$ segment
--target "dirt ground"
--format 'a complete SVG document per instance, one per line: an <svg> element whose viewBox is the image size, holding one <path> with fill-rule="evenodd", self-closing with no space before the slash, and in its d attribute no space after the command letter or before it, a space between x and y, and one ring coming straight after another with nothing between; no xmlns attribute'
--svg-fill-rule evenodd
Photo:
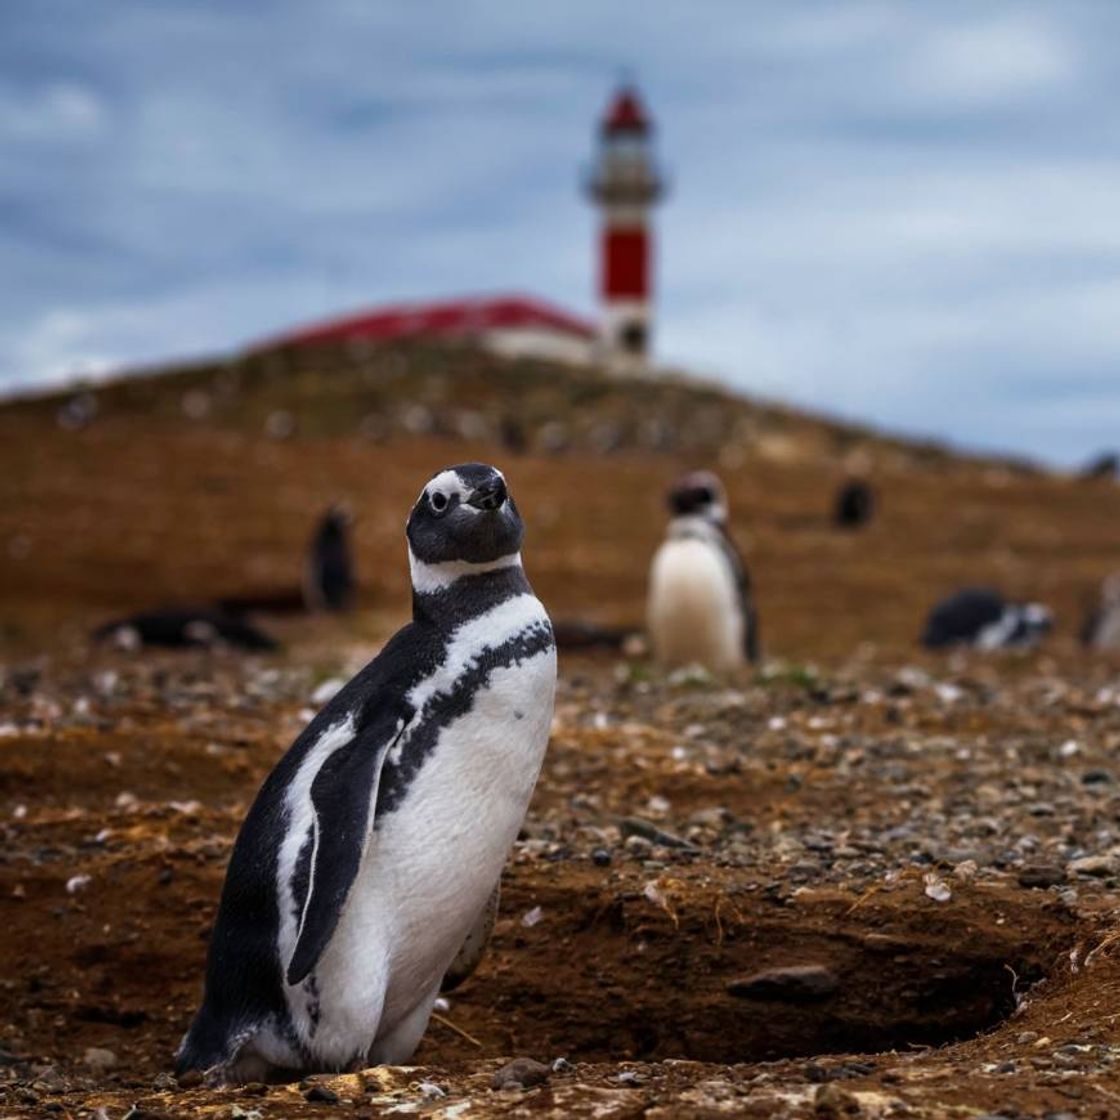
<svg viewBox="0 0 1120 1120"><path fill-rule="evenodd" d="M271 439L204 426L105 418L79 432L61 430L51 416L0 412L0 922L0 1086L3 1115L260 1118L329 1115L656 1117L1104 1117L1120 1115L1120 661L1082 654L1073 637L1089 589L1120 561L1120 491L1114 486L951 461L927 470L886 457L876 467L883 515L865 534L837 534L826 521L836 459L750 455L727 477L738 531L755 571L768 654L763 670L726 681L664 676L638 656L564 655L552 742L537 793L503 880L502 913L484 963L435 1018L412 1067L221 1091L174 1083L169 1061L198 998L207 940L232 839L256 787L310 715L317 686L356 670L406 615L402 521L424 478L447 462L499 458L527 519L526 568L554 617L640 622L646 563L662 527L661 490L697 454L507 455L488 445L428 436L375 445L341 437ZM292 585L316 511L342 497L357 510L362 609L347 619L264 619L285 646L278 654L120 652L89 644L89 627L126 608ZM913 646L926 608L947 589L981 581L1053 603L1060 625L1037 654L930 658ZM494 1072L517 1056L553 1067L544 1085L492 1090Z"/></svg>

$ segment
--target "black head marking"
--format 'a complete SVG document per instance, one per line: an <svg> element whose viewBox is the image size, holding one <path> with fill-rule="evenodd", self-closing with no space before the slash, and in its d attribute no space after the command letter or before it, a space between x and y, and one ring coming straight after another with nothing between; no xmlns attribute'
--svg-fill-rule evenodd
<svg viewBox="0 0 1120 1120"><path fill-rule="evenodd" d="M715 475L707 471L696 471L680 476L670 489L667 496L667 503L674 516L701 516L723 521L725 514L725 503L723 485Z"/></svg>
<svg viewBox="0 0 1120 1120"><path fill-rule="evenodd" d="M521 519L501 472L485 463L466 463L440 471L430 479L411 511L407 527L407 535L412 554L425 564L452 562L489 563L519 552L524 531Z"/></svg>

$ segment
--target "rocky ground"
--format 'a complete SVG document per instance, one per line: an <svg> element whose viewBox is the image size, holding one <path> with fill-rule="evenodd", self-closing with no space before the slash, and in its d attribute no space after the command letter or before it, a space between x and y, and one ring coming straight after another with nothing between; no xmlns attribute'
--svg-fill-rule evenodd
<svg viewBox="0 0 1120 1120"><path fill-rule="evenodd" d="M1072 638L1087 589L1120 558L1120 497L1114 487L949 460L926 468L883 452L877 464L884 516L863 536L833 533L824 514L839 462L817 450L782 459L752 448L728 479L739 530L756 570L769 657L763 670L730 680L658 673L641 656L564 655L552 743L537 794L505 875L501 918L480 971L438 1011L413 1067L222 1091L173 1082L169 1059L197 1001L207 939L231 842L254 790L331 686L359 666L404 616L402 519L423 477L446 462L503 452L434 435L369 444L341 437L275 439L181 422L143 424L109 415L76 432L50 414L0 413L0 922L0 1115L229 1118L349 1115L664 1117L1120 1117L1120 663L1080 653ZM640 620L645 561L659 531L662 484L698 456L532 454L503 461L528 520L527 566L555 616ZM264 619L285 646L278 654L118 652L88 643L88 626L120 610L298 581L300 547L317 508L341 495L359 511L362 609L349 619ZM1059 633L1036 655L929 658L912 646L925 605L956 584L982 580L1045 599L1059 607Z"/></svg>

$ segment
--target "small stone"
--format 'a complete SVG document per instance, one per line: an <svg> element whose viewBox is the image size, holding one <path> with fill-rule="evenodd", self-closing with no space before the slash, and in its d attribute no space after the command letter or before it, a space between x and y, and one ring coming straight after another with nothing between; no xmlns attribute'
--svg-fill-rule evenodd
<svg viewBox="0 0 1120 1120"><path fill-rule="evenodd" d="M810 964L776 968L762 971L745 978L731 981L725 988L731 996L748 999L787 1002L803 1002L823 999L833 994L839 987L839 980L831 970L823 966Z"/></svg>
<svg viewBox="0 0 1120 1120"><path fill-rule="evenodd" d="M346 682L341 677L333 677L325 680L318 685L311 695L310 702L318 707L327 704L343 688Z"/></svg>
<svg viewBox="0 0 1120 1120"><path fill-rule="evenodd" d="M664 831L654 824L641 818L632 817L622 819L619 823L621 834L624 839L637 836L647 840L656 845L671 848L693 848L694 846L684 839L671 833Z"/></svg>
<svg viewBox="0 0 1120 1120"><path fill-rule="evenodd" d="M304 1099L310 1103L339 1104L339 1095L328 1087L320 1084L314 1084L304 1092Z"/></svg>
<svg viewBox="0 0 1120 1120"><path fill-rule="evenodd" d="M1114 780L1112 773L1105 769L1098 768L1085 771L1082 775L1081 780L1084 785L1093 785L1112 784Z"/></svg>
<svg viewBox="0 0 1120 1120"><path fill-rule="evenodd" d="M1115 857L1110 855L1085 856L1084 857L1070 861L1067 866L1068 871L1072 874L1100 877L1106 877L1116 874L1118 869L1118 863Z"/></svg>
<svg viewBox="0 0 1120 1120"><path fill-rule="evenodd" d="M951 891L947 884L935 873L929 873L924 876L925 885L924 890L925 895L936 902L941 903L950 901L952 897Z"/></svg>
<svg viewBox="0 0 1120 1120"><path fill-rule="evenodd" d="M612 857L610 851L604 848L595 848L591 854L591 859L594 865L601 867L605 867L610 865L612 861Z"/></svg>
<svg viewBox="0 0 1120 1120"><path fill-rule="evenodd" d="M843 1089L833 1081L818 1086L814 1095L813 1104L815 1112L818 1116L831 1118L835 1117L854 1116L860 1114L860 1104L853 1094Z"/></svg>
<svg viewBox="0 0 1120 1120"><path fill-rule="evenodd" d="M642 1075L635 1071L631 1070L624 1070L617 1074L615 1079L618 1084L630 1087L637 1087L643 1084L645 1079Z"/></svg>
<svg viewBox="0 0 1120 1120"><path fill-rule="evenodd" d="M1040 864L1030 864L1023 867L1018 876L1018 881L1021 886L1030 889L1042 889L1061 884L1066 878L1064 870L1056 865Z"/></svg>
<svg viewBox="0 0 1120 1120"><path fill-rule="evenodd" d="M526 1057L515 1059L496 1071L491 1081L491 1088L495 1090L510 1088L525 1089L546 1083L549 1079L551 1072L549 1066Z"/></svg>
<svg viewBox="0 0 1120 1120"><path fill-rule="evenodd" d="M107 1049L94 1047L85 1049L82 1060L84 1065L94 1073L103 1074L114 1068L118 1063L118 1059L115 1053Z"/></svg>
<svg viewBox="0 0 1120 1120"><path fill-rule="evenodd" d="M420 1095L426 1099L431 1100L435 1100L444 1098L448 1095L446 1089L432 1081L425 1080L418 1083L416 1088Z"/></svg>
<svg viewBox="0 0 1120 1120"><path fill-rule="evenodd" d="M575 1068L572 1063L563 1057L558 1057L553 1062L551 1067L552 1073L563 1074L572 1072Z"/></svg>

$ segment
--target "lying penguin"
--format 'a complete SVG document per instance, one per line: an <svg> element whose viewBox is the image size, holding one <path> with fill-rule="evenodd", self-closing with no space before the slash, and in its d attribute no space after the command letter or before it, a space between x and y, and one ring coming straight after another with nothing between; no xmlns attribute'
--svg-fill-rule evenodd
<svg viewBox="0 0 1120 1120"><path fill-rule="evenodd" d="M682 476L669 491L668 504L673 517L652 562L647 607L647 626L654 656L666 666L701 665L713 672L731 671L746 661L757 662L759 655L758 625L748 570L727 530L727 503L722 485L716 476L703 470Z"/></svg>
<svg viewBox="0 0 1120 1120"><path fill-rule="evenodd" d="M1101 587L1099 602L1086 619L1081 634L1082 642L1086 647L1097 650L1120 650L1120 571L1105 579Z"/></svg>
<svg viewBox="0 0 1120 1120"><path fill-rule="evenodd" d="M984 588L971 588L962 590L935 605L927 619L921 642L927 649L942 649L962 645L984 650L1034 647L1052 628L1052 614L1048 607L1037 603L1016 604L1007 602L999 592Z"/></svg>
<svg viewBox="0 0 1120 1120"><path fill-rule="evenodd" d="M244 619L220 609L208 607L166 607L140 612L105 623L94 631L93 639L110 642L125 650L133 650L146 646L173 648L207 648L225 646L252 651L268 651L277 648L275 640L256 626Z"/></svg>
<svg viewBox="0 0 1120 1120"><path fill-rule="evenodd" d="M548 740L556 679L556 653L550 621L527 581L521 563L522 521L499 470L472 463L441 471L425 485L407 523L414 619L320 711L267 778L236 839L209 948L204 1001L178 1051L177 1070L201 1070L210 1084L273 1080L409 1060L425 1030L442 981L457 982L476 961L492 919L496 885L532 794Z"/></svg>

